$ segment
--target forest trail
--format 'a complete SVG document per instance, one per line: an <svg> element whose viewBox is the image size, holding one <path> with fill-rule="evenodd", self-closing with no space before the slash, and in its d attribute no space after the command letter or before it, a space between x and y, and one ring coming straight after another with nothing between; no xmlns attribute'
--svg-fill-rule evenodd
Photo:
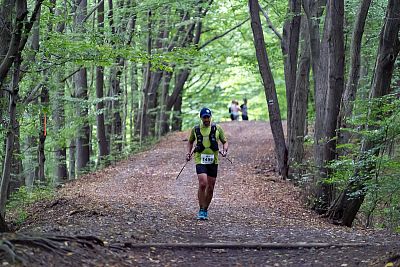
<svg viewBox="0 0 400 267"><path fill-rule="evenodd" d="M78 266L286 266L383 266L390 256L400 255L400 237L383 232L340 227L329 224L304 207L299 190L289 182L281 180L274 171L274 157L272 136L268 122L242 121L222 123L230 144L228 156L234 164L221 157L214 198L210 208L208 221L197 221L197 180L193 161L189 162L178 179L175 179L185 162L185 148L189 132L170 133L150 150L135 155L124 161L65 185L54 201L38 203L31 207L28 219L19 229L18 234L40 233L50 236L95 236L103 241L103 245L83 246L78 242L60 242L71 251L64 254L36 247L28 249L26 245L18 250L29 259L29 266ZM305 244L321 243L319 247L307 248ZM165 243L181 244L177 247L165 247ZM146 247L134 247L143 244L151 244ZM212 243L207 247L200 247L205 243ZM245 246L257 243L261 246ZM349 243L356 246L347 246L343 243Z"/></svg>

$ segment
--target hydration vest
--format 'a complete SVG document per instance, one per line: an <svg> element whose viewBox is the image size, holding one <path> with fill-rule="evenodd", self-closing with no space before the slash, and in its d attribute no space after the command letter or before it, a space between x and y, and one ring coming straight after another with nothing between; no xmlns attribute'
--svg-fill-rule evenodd
<svg viewBox="0 0 400 267"><path fill-rule="evenodd" d="M218 146L218 142L216 138L216 130L217 128L215 123L212 123L211 128L210 135L209 133L209 138L211 145L210 144L210 149L214 151L218 151L219 150ZM203 137L200 131L200 126L196 125L195 127L196 141L197 139L196 147L194 151L195 152L202 152L205 148L205 146L203 144Z"/></svg>

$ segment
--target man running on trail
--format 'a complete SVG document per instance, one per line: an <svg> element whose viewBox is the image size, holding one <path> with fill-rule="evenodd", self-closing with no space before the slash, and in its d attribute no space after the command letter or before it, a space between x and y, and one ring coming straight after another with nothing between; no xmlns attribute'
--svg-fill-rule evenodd
<svg viewBox="0 0 400 267"><path fill-rule="evenodd" d="M196 141L196 146L194 150L194 156L199 184L198 193L198 198L200 209L198 213L197 219L202 220L208 220L208 208L212 199L217 175L218 165L218 157L219 151L218 144L218 140L222 141L223 146L221 154L224 158L226 156L228 149L228 143L223 130L220 125L211 122L212 114L210 109L206 108L202 108L200 112L200 117L202 122L198 125L192 128L187 146L187 151L186 160L190 161L192 157L192 150L195 139Z"/></svg>

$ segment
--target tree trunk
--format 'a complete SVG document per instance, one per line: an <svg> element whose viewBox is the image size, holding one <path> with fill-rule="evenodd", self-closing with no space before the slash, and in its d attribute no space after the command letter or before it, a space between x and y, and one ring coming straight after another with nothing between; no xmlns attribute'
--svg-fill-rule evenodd
<svg viewBox="0 0 400 267"><path fill-rule="evenodd" d="M324 163L321 174L323 179L329 176L329 171L326 165L336 158L336 138L338 123L338 117L340 109L340 103L344 86L344 71L345 65L344 34L343 30L344 24L344 0L339 0L335 1L329 1L330 22L329 33L329 80L328 89L326 97L326 103L324 125ZM316 209L325 212L333 200L333 192L332 187L322 182L318 188L317 196L319 197Z"/></svg>
<svg viewBox="0 0 400 267"><path fill-rule="evenodd" d="M148 11L148 23L147 27L148 31L147 46L147 51L149 58L149 60L145 69L145 74L143 75L144 79L142 92L142 101L140 119L140 145L143 138L149 136L148 108L149 104L149 97L151 81L151 61L150 61L152 46L152 15L151 11Z"/></svg>
<svg viewBox="0 0 400 267"><path fill-rule="evenodd" d="M301 25L301 30L300 34L301 38L301 52L300 56L295 90L294 94L291 120L289 121L291 130L288 138L289 142L289 159L290 173L296 177L299 177L300 173L297 172L302 168L296 167L302 164L304 151L303 142L304 144L304 137L306 130L307 102L309 90L310 64L310 46L307 21L303 15Z"/></svg>
<svg viewBox="0 0 400 267"><path fill-rule="evenodd" d="M134 138L135 135L139 133L138 128L139 130L138 123L140 105L139 97L140 93L138 83L138 73L136 63L132 62L131 69L131 98L129 118L130 120L130 131L131 143L133 142Z"/></svg>
<svg viewBox="0 0 400 267"><path fill-rule="evenodd" d="M182 104L182 91L181 93L177 98L173 106L173 110L172 127L172 131L181 131L182 127L182 110L181 112Z"/></svg>
<svg viewBox="0 0 400 267"><path fill-rule="evenodd" d="M37 136L30 135L25 142L24 152L25 151L26 151L25 160L23 165L25 170L26 176L25 181L25 185L29 187L33 186L34 181L38 179L38 170L37 149Z"/></svg>
<svg viewBox="0 0 400 267"><path fill-rule="evenodd" d="M12 33L9 43L4 43L2 47L6 47L7 52L0 63L0 88L3 84L3 83L7 76L9 71L13 64L15 59L19 57L20 52L19 48L22 37L22 32L24 28L24 22L26 18L27 12L27 2L24 0L18 0L14 3L10 3L6 2L10 6L4 8L4 12L11 12L8 14L1 14L6 18L11 20L9 21L5 21L6 24L13 25L10 29ZM14 6L16 11L16 16L14 26L12 23L12 14L14 14L13 10ZM6 41L8 37L6 33Z"/></svg>
<svg viewBox="0 0 400 267"><path fill-rule="evenodd" d="M4 159L3 166L2 176L0 186L0 216L5 219L6 203L7 199L10 180L13 155L14 148L15 132L14 130L17 125L17 105L19 90L18 84L19 80L20 67L21 61L19 55L14 61L14 71L10 87L8 108L9 122L6 137L6 146Z"/></svg>
<svg viewBox="0 0 400 267"><path fill-rule="evenodd" d="M11 174L8 195L16 191L18 191L19 188L24 185L23 170L21 155L20 138L20 125L18 120L16 120L16 124L14 130L15 131L14 146L13 157L11 165Z"/></svg>
<svg viewBox="0 0 400 267"><path fill-rule="evenodd" d="M249 0L249 4L251 20L251 25L253 33L255 49L260 71L262 78L266 96L271 128L275 144L275 151L278 161L279 172L285 180L288 174L288 167L287 162L288 158L281 118L278 100L276 93L275 84L269 64L268 57L265 48L265 43L259 13L260 10L258 0Z"/></svg>
<svg viewBox="0 0 400 267"><path fill-rule="evenodd" d="M296 85L297 62L298 58L299 37L301 18L300 14L301 10L301 0L288 0L288 6L287 19L284 25L283 30L282 48L284 59L284 64L285 82L286 88L287 110L287 121L290 122L291 121L293 104ZM288 122L287 132L287 136L290 137L291 126Z"/></svg>
<svg viewBox="0 0 400 267"><path fill-rule="evenodd" d="M15 1L11 0L3 0L1 5L0 6L0 18L2 22L2 28L7 29L12 29L12 20L13 10L15 3ZM3 62L4 58L8 51L12 36L11 34L12 32L8 30L1 30L0 33L0 63Z"/></svg>
<svg viewBox="0 0 400 267"><path fill-rule="evenodd" d="M326 16L324 28L323 38L321 43L320 36L320 18L323 12L323 8L325 4L324 1L303 0L303 5L305 13L307 17L310 37L311 59L311 64L313 73L314 89L315 113L314 138L314 152L315 162L317 169L322 168L323 164L323 134L326 91L328 87L327 76L327 61L328 56L326 52L327 32L329 21L329 16ZM318 181L319 175L317 173L316 177ZM330 14L327 10L326 14Z"/></svg>
<svg viewBox="0 0 400 267"><path fill-rule="evenodd" d="M111 102L112 122L111 133L113 142L112 146L111 151L116 150L115 152L119 155L122 150L122 123L120 101L122 95L121 86L121 80L122 70L125 64L123 57L117 57L115 64L111 67L110 84L110 90L112 98L113 98ZM113 35L118 34L122 35L126 31L126 27L122 24L121 29L117 32L114 22L115 19L114 14L113 1L109 0L109 10L108 15L111 31ZM120 1L118 8L121 9L123 8L123 1ZM111 40L111 42L114 46L114 41Z"/></svg>
<svg viewBox="0 0 400 267"><path fill-rule="evenodd" d="M363 0L360 5L358 10L357 17L354 23L354 27L352 35L351 50L350 54L351 56L351 64L345 91L343 95L342 107L340 115L341 128L348 128L347 120L351 118L353 107L353 103L356 97L357 90L359 82L360 75L361 61L361 47L365 24L368 12L372 0ZM350 138L350 133L346 131L342 131L340 135L340 139L339 140L341 144L345 144L349 142Z"/></svg>
<svg viewBox="0 0 400 267"><path fill-rule="evenodd" d="M54 132L59 133L65 126L65 119L64 96L64 84L58 82L58 87L56 91L53 103L53 110ZM66 152L66 148L65 144L61 145L57 145L55 149L56 171L56 183L61 184L65 183L68 179L68 173ZM62 75L58 75L59 78Z"/></svg>
<svg viewBox="0 0 400 267"><path fill-rule="evenodd" d="M69 154L69 175L70 179L75 179L76 175L76 144L74 139L70 141Z"/></svg>
<svg viewBox="0 0 400 267"><path fill-rule="evenodd" d="M54 132L59 133L65 126L65 102L64 98L65 94L65 86L64 82L61 82L63 72L61 70L57 72L57 77L55 93L53 103L53 112L52 116L54 124ZM65 183L68 179L67 157L66 152L66 146L64 142L59 142L55 148L55 152L56 169L55 171L56 177L55 184L61 184ZM64 31L65 26L65 22L63 21L58 23L56 28L56 32L61 33ZM56 16L66 12L66 7L64 1L62 9L56 9L55 12ZM54 7L57 2L54 0Z"/></svg>
<svg viewBox="0 0 400 267"><path fill-rule="evenodd" d="M98 143L99 151L99 162L101 166L106 161L106 157L109 155L108 144L106 137L105 121L104 114L104 107L105 107L103 98L104 96L104 67L98 66L96 69L96 96L98 100L96 106L97 116L96 114L97 130L96 128L97 134ZM97 19L98 26L101 37L103 37L104 23L104 0L99 0L99 3Z"/></svg>
<svg viewBox="0 0 400 267"><path fill-rule="evenodd" d="M0 214L0 233L8 232L9 230L8 226L7 225L3 215Z"/></svg>
<svg viewBox="0 0 400 267"><path fill-rule="evenodd" d="M397 57L400 50L399 29L400 31L400 2L396 0L389 0L385 18L385 22L380 35L380 40L374 74L370 94L370 98L378 98L390 93L390 88L394 66ZM376 139L375 143L365 139L362 142L360 162L365 162L364 165L357 168L354 173L350 183L337 199L334 204L330 209L328 215L333 221L339 224L351 227L355 217L359 210L367 192L365 184L371 177L371 173L375 167L366 159L379 153L379 147L375 146L381 141ZM372 126L367 125L367 129L372 130ZM370 116L369 120L375 120L375 118ZM353 193L358 191L362 193L358 194Z"/></svg>
<svg viewBox="0 0 400 267"><path fill-rule="evenodd" d="M45 143L47 135L47 115L45 110L48 105L49 101L49 94L48 90L47 85L43 85L45 86L42 86L42 90L40 98L40 103L43 108L44 108L41 113L39 117L41 127L40 128L39 137L38 152L38 156L39 170L38 177L40 182L44 183L46 179L45 176Z"/></svg>
<svg viewBox="0 0 400 267"><path fill-rule="evenodd" d="M169 117L167 112L168 96L169 88L172 77L172 73L166 72L165 72L163 76L163 87L161 97L161 104L159 130L160 128L160 134L158 135L162 136L166 134L169 130L168 117Z"/></svg>
<svg viewBox="0 0 400 267"><path fill-rule="evenodd" d="M75 96L82 101L77 104L76 109L76 114L78 118L81 118L82 122L78 128L76 142L76 146L77 160L76 164L78 175L82 172L87 170L88 165L90 158L90 150L89 146L90 138L90 129L88 119L88 109L87 105L88 95L87 76L87 72L86 68L82 68L74 75L75 81ZM76 22L77 30L83 32L83 22L85 17L87 13L87 0L81 0L78 7L77 11Z"/></svg>

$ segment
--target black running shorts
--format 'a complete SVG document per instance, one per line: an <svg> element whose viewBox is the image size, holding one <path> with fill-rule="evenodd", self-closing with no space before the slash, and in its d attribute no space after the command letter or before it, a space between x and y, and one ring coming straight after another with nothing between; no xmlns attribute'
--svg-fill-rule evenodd
<svg viewBox="0 0 400 267"><path fill-rule="evenodd" d="M206 173L208 176L216 178L217 177L218 165L219 164L196 164L196 172L197 174Z"/></svg>

